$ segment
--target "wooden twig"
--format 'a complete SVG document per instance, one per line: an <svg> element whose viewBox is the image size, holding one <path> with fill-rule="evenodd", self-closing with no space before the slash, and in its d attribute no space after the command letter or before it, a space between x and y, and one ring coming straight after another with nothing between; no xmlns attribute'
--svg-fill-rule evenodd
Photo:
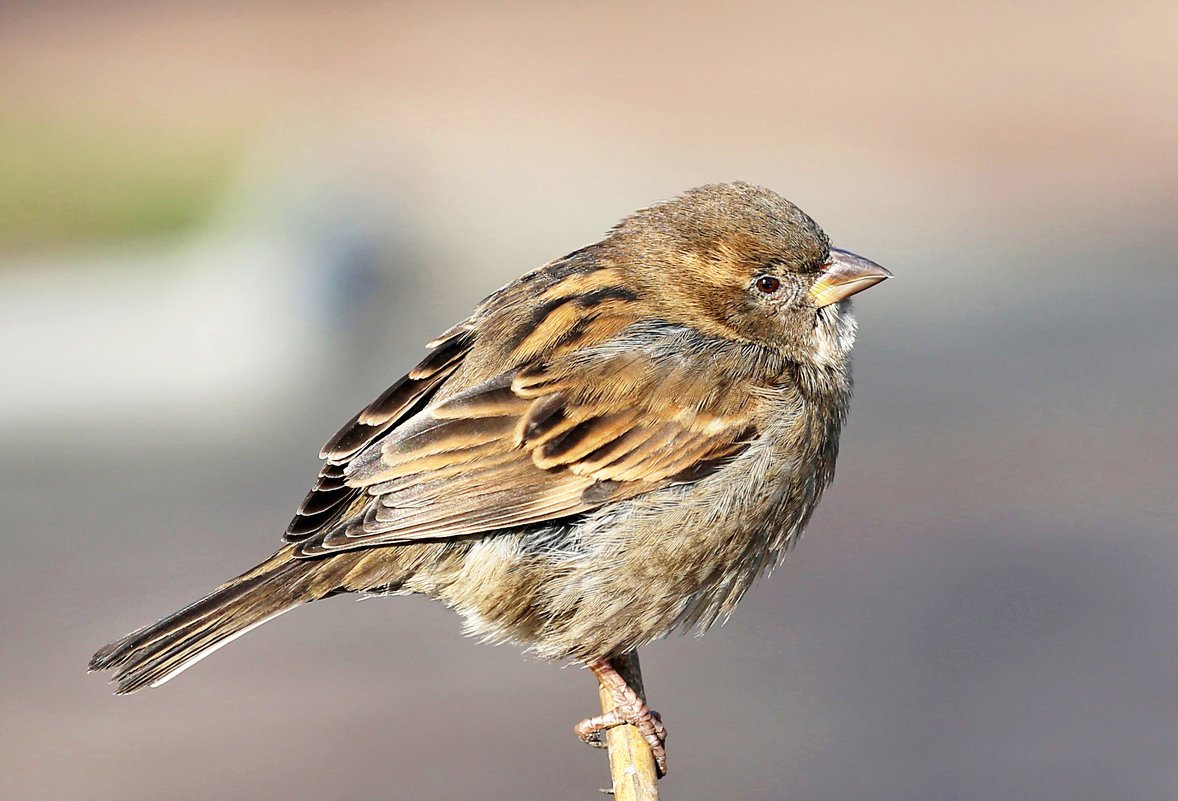
<svg viewBox="0 0 1178 801"><path fill-rule="evenodd" d="M650 748L634 726L625 724L608 729L605 734L613 785L614 801L658 801L656 766ZM609 660L615 669L642 698L646 699L637 652ZM603 713L609 713L615 706L613 695L603 685L599 690Z"/></svg>

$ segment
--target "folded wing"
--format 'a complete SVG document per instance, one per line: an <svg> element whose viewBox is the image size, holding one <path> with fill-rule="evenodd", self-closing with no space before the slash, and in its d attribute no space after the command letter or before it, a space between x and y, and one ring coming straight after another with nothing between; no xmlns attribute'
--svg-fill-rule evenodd
<svg viewBox="0 0 1178 801"><path fill-rule="evenodd" d="M351 498L353 513L300 538L297 554L308 558L338 551L481 534L563 518L675 483L695 480L731 459L756 435L744 406L750 394L715 394L715 382L693 380L690 362L653 358L651 353L614 348L589 358L582 352L509 372L437 403L429 403L358 450L345 432L331 450L320 492ZM369 425L363 412L356 421L376 428L387 423L387 415L372 413ZM313 492L303 504L309 521L319 507ZM356 493L364 493L365 503L355 504Z"/></svg>

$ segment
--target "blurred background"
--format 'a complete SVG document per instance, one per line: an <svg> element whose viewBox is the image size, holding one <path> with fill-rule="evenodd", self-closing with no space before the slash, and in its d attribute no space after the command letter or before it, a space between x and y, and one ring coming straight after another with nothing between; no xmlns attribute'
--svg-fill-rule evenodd
<svg viewBox="0 0 1178 801"><path fill-rule="evenodd" d="M891 267L897 278L860 297L856 395L837 479L798 550L706 639L666 639L642 653L649 695L672 730L665 798L871 801L1155 799L1178 797L1178 492L1178 234L1178 5L1171 2L629 3L124 2L0 4L0 627L0 798L13 799L597 798L609 779L604 755L578 744L570 727L597 704L592 677L463 639L453 613L419 598L314 604L258 630L163 688L120 699L84 666L97 646L172 611L269 554L318 467L317 449L337 427L420 358L425 343L506 280L596 239L624 214L698 184L737 178L774 187L814 216L839 244Z"/></svg>

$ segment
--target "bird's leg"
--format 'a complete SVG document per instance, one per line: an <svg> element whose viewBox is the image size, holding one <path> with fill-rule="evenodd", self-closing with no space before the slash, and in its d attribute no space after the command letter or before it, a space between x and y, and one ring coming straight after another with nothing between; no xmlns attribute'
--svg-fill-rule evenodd
<svg viewBox="0 0 1178 801"><path fill-rule="evenodd" d="M664 775L667 767L665 745L667 732L658 713L650 709L644 701L607 659L595 659L585 664L596 675L600 683L612 696L615 704L613 709L601 715L585 719L575 726L575 732L585 743L598 747L605 747L600 735L604 730L627 723L636 727L644 740L650 747L660 776Z"/></svg>

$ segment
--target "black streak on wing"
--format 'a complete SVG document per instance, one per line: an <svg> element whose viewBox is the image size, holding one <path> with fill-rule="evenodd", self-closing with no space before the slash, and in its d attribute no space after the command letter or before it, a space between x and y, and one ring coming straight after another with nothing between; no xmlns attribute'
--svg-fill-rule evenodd
<svg viewBox="0 0 1178 801"><path fill-rule="evenodd" d="M320 453L320 457L336 463L345 461L365 446L381 436L399 420L405 417L406 410L422 398L429 395L453 370L469 348L471 338L467 332L461 331L452 338L441 342L438 347L407 375L387 390L375 401L359 413L326 444Z"/></svg>
<svg viewBox="0 0 1178 801"><path fill-rule="evenodd" d="M436 349L406 376L389 388L371 404L360 412L324 446L320 457L327 460L316 483L304 499L287 529L284 540L290 542L306 539L334 521L359 495L361 491L346 486L344 468L348 460L369 444L386 435L397 424L423 407L443 381L451 374L471 345L471 334L459 328L455 333L439 342Z"/></svg>

